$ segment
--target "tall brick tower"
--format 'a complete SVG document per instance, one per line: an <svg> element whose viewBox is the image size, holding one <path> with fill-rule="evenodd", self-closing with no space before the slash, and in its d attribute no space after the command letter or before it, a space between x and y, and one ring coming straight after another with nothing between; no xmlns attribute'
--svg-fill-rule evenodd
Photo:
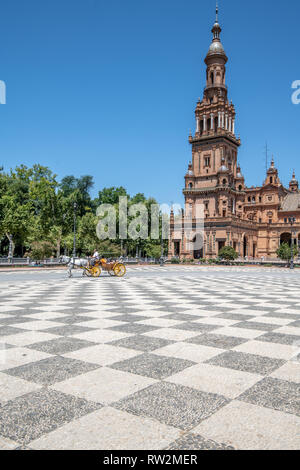
<svg viewBox="0 0 300 470"><path fill-rule="evenodd" d="M220 39L221 29L218 18L218 6L216 12L216 20L212 28L213 38L205 59L206 69L206 84L202 101L198 101L195 112L196 124L195 134L188 137L192 147L192 159L185 177L185 214L190 217L195 217L195 204L203 203L205 218L223 218L231 214L237 214L239 206L238 201L244 199L241 192L244 188L244 180L237 162L238 149L241 143L235 134L235 111L234 106L228 99L228 90L226 84L226 64L228 60ZM226 244L224 239L224 243L220 242L219 248ZM208 255L209 249L208 245L206 252Z"/></svg>
<svg viewBox="0 0 300 470"><path fill-rule="evenodd" d="M236 186L234 181L237 177L237 157L240 141L235 135L235 111L234 106L228 99L228 91L225 82L227 57L220 39L221 28L218 19L218 8L217 6L215 23L212 29L213 39L205 59L206 68L206 84L202 101L198 101L195 112L196 122L196 130L194 136L190 136L189 140L192 146L192 163L186 176L186 186L184 192L187 206L185 211L189 212L190 205L194 202L205 200L205 213L206 217L226 215L229 209L235 209L235 204L231 205L235 198ZM220 197L216 199L215 195L210 194L216 187L220 189L219 193ZM230 203L225 205L224 200ZM243 183L238 182L238 186Z"/></svg>
<svg viewBox="0 0 300 470"><path fill-rule="evenodd" d="M205 59L206 69L206 84L202 99L198 101L195 112L196 125L194 134L188 137L192 148L192 160L188 166L183 193L185 198L185 207L183 212L175 217L171 212L170 230L169 257L176 256L183 258L216 258L224 246L231 246L241 258L277 258L276 252L281 243L290 236L289 217L293 216L300 225L300 194L298 182L294 173L288 189L283 186L279 179L273 159L262 187L246 187L244 178L237 160L239 147L241 143L235 132L235 107L228 99L228 90L226 84L226 65L228 61L220 37L222 31L219 23L217 6L216 13L216 20L212 28L213 38ZM203 221L198 215L200 204L204 211L204 230L198 220ZM296 235L300 248L300 226ZM186 230L183 222L187 222L191 230ZM193 241L203 240L202 247Z"/></svg>

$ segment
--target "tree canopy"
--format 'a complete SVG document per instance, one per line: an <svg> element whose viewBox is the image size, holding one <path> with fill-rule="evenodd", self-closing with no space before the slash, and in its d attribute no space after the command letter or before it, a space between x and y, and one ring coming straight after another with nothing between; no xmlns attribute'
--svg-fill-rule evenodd
<svg viewBox="0 0 300 470"><path fill-rule="evenodd" d="M135 204L144 203L149 210L151 204L156 204L155 199L146 197L142 192L130 196L124 187L105 187L98 191L98 197L91 198L91 191L94 187L93 177L89 175L84 175L78 178L73 175L67 175L59 181L57 176L47 167L37 164L30 168L22 164L6 173L0 166L0 256L8 256L10 243L14 256L28 256L38 259L52 256L57 257L61 254L72 253L73 243L74 203L76 203L75 219L76 223L76 246L78 255L87 256L96 248L99 252L109 256L124 254L135 256L137 251L142 255L158 257L160 250L160 241L150 239L150 235L145 241L139 238L120 241L118 227L115 240L101 240L97 237L96 228L98 220L97 209L101 204L112 204L116 210L116 218L119 223L119 210L118 205L120 196L127 198L128 212L135 212ZM128 225L134 216L128 215ZM167 242L164 243L165 249L167 249Z"/></svg>
<svg viewBox="0 0 300 470"><path fill-rule="evenodd" d="M287 243L285 242L281 244L276 253L277 253L278 258L279 258L285 261L289 261L291 259L292 255L292 251L291 246ZM293 257L295 258L298 254L298 250L296 244L293 248Z"/></svg>

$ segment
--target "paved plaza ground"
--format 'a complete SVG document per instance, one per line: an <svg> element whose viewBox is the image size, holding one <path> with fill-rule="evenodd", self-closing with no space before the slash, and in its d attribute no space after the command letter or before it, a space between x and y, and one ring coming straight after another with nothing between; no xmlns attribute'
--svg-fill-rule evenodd
<svg viewBox="0 0 300 470"><path fill-rule="evenodd" d="M130 267L127 276L121 280L104 275L98 279L81 278L77 272L73 279L67 279L64 270L0 273L0 449L193 449L300 449L300 270L261 268L170 267Z"/></svg>

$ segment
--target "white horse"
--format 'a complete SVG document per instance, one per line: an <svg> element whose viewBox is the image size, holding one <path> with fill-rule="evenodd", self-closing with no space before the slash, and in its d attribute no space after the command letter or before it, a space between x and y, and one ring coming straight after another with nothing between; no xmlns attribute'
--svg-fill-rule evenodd
<svg viewBox="0 0 300 470"><path fill-rule="evenodd" d="M65 264L68 268L68 277L71 278L72 276L72 270L76 268L76 267L80 268L84 268L88 266L89 261L87 259L70 257L63 255L64 256L60 256L59 261L60 263ZM82 275L84 276L85 274L85 270L83 269Z"/></svg>

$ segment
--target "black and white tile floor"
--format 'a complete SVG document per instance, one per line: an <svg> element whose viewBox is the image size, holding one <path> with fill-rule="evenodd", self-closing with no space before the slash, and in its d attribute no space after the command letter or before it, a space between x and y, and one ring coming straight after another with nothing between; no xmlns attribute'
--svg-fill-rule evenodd
<svg viewBox="0 0 300 470"><path fill-rule="evenodd" d="M0 303L0 449L267 449L300 449L300 273L263 269L226 269L221 270L189 268L179 276L149 276L145 268L143 277L131 276L124 278L38 280L14 284L12 275L6 284L1 284Z"/></svg>

